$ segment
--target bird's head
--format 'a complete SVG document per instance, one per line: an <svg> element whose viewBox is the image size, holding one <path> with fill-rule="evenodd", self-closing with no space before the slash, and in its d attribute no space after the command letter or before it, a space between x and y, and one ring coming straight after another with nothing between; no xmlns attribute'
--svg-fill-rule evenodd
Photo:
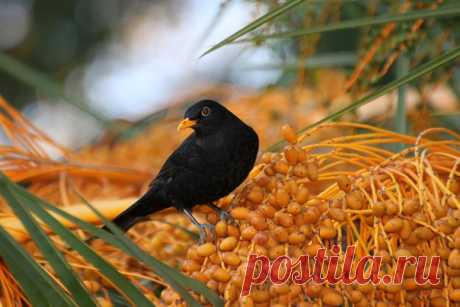
<svg viewBox="0 0 460 307"><path fill-rule="evenodd" d="M218 131L221 126L226 122L228 118L233 117L233 114L220 104L215 101L211 100L202 100L190 106L186 111L184 115L184 121L183 119L176 129L181 130L188 128L192 128L198 135L208 135Z"/></svg>

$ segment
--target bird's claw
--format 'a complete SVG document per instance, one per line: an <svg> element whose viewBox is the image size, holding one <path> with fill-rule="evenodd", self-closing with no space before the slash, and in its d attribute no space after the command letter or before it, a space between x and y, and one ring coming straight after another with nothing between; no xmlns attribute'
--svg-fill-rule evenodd
<svg viewBox="0 0 460 307"><path fill-rule="evenodd" d="M203 244L207 242L208 237L208 233L209 233L211 237L211 241L213 241L216 239L215 226L212 224L200 224L199 229L199 236L200 236L199 240L199 244Z"/></svg>
<svg viewBox="0 0 460 307"><path fill-rule="evenodd" d="M220 219L224 221L228 224L230 224L238 227L238 223L236 221L231 215L231 214L223 210L222 210L219 215L220 215Z"/></svg>

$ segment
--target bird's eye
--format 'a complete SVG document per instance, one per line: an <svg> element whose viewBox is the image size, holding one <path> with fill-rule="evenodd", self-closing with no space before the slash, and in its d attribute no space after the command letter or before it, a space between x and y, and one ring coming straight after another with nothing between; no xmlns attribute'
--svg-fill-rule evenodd
<svg viewBox="0 0 460 307"><path fill-rule="evenodd" d="M205 106L204 106L201 111L201 115L205 117L206 117L211 113L211 109L209 107Z"/></svg>

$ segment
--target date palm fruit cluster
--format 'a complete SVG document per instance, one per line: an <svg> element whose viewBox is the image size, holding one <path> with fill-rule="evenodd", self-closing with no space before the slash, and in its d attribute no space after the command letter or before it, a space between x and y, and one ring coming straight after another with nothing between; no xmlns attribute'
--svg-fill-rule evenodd
<svg viewBox="0 0 460 307"><path fill-rule="evenodd" d="M218 292L229 306L340 306L345 304L355 306L448 306L460 306L460 186L458 165L460 154L454 146L458 141L436 141L428 139L429 131L415 138L361 125L337 123L323 126L317 129L349 127L370 129L368 133L339 137L301 147L298 143L309 134L298 137L289 126L282 127L282 135L289 144L279 153L265 153L245 184L231 197L224 198L219 205L230 211L238 225L229 224L219 220L213 212L207 211L206 221L215 224L217 241L193 246L187 251L186 259L181 266L183 271ZM240 294L249 254L266 255L272 260L281 255L288 255L294 260L303 255L314 256L319 248L323 247L330 253L334 244L342 247L356 245L356 258L368 255L384 256L380 275L395 272L396 256L428 256L428 264L432 256L441 256L441 264L439 269L440 283L419 285L414 281L415 265L408 265L401 284L374 285L315 284L296 285L290 281L281 285L271 285L269 281L252 287L250 295L242 298ZM405 150L395 153L374 145L377 141L381 144L398 142L408 145ZM179 297L170 288L162 292L162 300L167 304L181 304ZM340 265L344 259L344 249L338 253Z"/></svg>

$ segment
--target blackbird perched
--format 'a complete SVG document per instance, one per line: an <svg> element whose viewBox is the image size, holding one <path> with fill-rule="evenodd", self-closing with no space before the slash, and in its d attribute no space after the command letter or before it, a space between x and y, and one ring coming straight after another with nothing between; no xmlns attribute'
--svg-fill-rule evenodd
<svg viewBox="0 0 460 307"><path fill-rule="evenodd" d="M231 220L231 216L225 211L215 206L213 202L227 195L243 182L255 163L259 144L258 137L254 130L223 106L213 100L202 100L189 107L185 112L184 119L178 126L178 131L190 127L195 131L169 156L156 177L149 186L149 190L137 201L113 220L114 224L125 231L154 212L173 206L184 213L199 229L201 243L207 239L207 229L214 236L213 224L201 224L192 216L192 207L199 204L206 204L218 213L221 219Z"/></svg>

